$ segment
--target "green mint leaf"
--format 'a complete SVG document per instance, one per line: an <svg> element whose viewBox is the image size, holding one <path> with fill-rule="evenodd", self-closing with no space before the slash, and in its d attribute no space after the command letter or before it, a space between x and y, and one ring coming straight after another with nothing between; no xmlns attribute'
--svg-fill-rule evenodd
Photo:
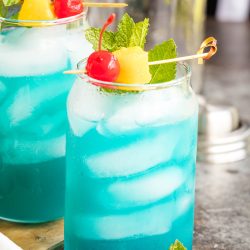
<svg viewBox="0 0 250 250"><path fill-rule="evenodd" d="M6 18L16 18L20 10L21 6L21 2L18 0L0 0L0 16Z"/></svg>
<svg viewBox="0 0 250 250"><path fill-rule="evenodd" d="M5 6L10 6L18 4L20 1L21 0L1 0Z"/></svg>
<svg viewBox="0 0 250 250"><path fill-rule="evenodd" d="M148 32L149 26L149 19L147 18L143 21L135 24L135 25L133 29L132 35L130 39L129 47L138 46L140 46L143 50L146 42L146 37Z"/></svg>
<svg viewBox="0 0 250 250"><path fill-rule="evenodd" d="M14 1L12 2L10 1L6 4L11 4L10 6L6 6L3 0L0 0L0 17L12 19L17 19L18 15L19 12L22 4L19 0L17 4L16 2L18 1ZM4 22L0 22L0 31L5 28L8 27L13 26L13 25L9 23L9 24ZM12 4L12 3L16 3L16 4Z"/></svg>
<svg viewBox="0 0 250 250"><path fill-rule="evenodd" d="M171 245L169 249L170 250L187 250L180 241L176 240L174 243L174 244Z"/></svg>
<svg viewBox="0 0 250 250"><path fill-rule="evenodd" d="M143 22L135 23L131 17L126 13L122 18L118 25L117 31L115 32L105 31L103 35L102 48L107 50L111 52L115 51L123 47L130 47L139 46L144 49L144 46L146 42L146 38L148 31L149 23L149 19L146 18ZM102 29L93 28L89 28L86 32L86 39L92 44L94 49L97 50L99 41L100 31Z"/></svg>
<svg viewBox="0 0 250 250"><path fill-rule="evenodd" d="M7 8L4 4L2 0L0 0L0 17L6 17L7 13Z"/></svg>
<svg viewBox="0 0 250 250"><path fill-rule="evenodd" d="M176 68L177 64L175 63L169 63L165 64L162 64L150 66L150 72L152 76L151 82L149 83L157 83L169 81L175 79L176 73ZM175 58L177 57L176 47L177 49L177 47L173 39L169 39L168 41L164 42L161 44L156 46L151 50L149 52L149 62L154 61L162 60L166 59Z"/></svg>
<svg viewBox="0 0 250 250"><path fill-rule="evenodd" d="M93 49L96 50L98 50L98 48L100 33L101 29L95 28L90 28L86 30L85 35L87 40L93 45ZM107 31L105 31L103 35L102 45L102 49L110 51L113 51L114 49L114 40L115 36L113 32Z"/></svg>
<svg viewBox="0 0 250 250"><path fill-rule="evenodd" d="M98 44L100 33L100 29L94 28L88 28L85 32L85 36L88 41L93 45L93 49L96 50L98 49ZM104 43L104 41L102 45L103 47Z"/></svg>
<svg viewBox="0 0 250 250"><path fill-rule="evenodd" d="M118 28L116 33L115 34L115 50L117 50L123 47L127 48L130 44L130 40L133 33L134 27L135 27L135 23L131 17L126 13L125 13L122 18L118 25Z"/></svg>

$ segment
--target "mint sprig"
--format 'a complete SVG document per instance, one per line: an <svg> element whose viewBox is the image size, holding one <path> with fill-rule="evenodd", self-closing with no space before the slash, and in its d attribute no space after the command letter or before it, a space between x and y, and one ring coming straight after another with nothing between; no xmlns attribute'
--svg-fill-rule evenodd
<svg viewBox="0 0 250 250"><path fill-rule="evenodd" d="M169 39L168 41L164 42L161 44L156 46L152 49L150 50L148 54L149 58L149 62L167 59L173 58L177 58L177 53L176 49L177 47L173 39ZM175 79L176 73L176 64L175 62L173 63L162 64L150 66L150 72L152 76L151 82L149 83L158 83L166 81L170 81L174 79Z"/></svg>
<svg viewBox="0 0 250 250"><path fill-rule="evenodd" d="M188 249L184 247L184 245L179 241L177 240L170 246L169 250L186 250Z"/></svg>
<svg viewBox="0 0 250 250"><path fill-rule="evenodd" d="M149 23L149 19L146 18L143 22L135 23L131 17L126 13L122 18L118 25L117 32L106 31L104 32L102 44L102 49L106 49L111 52L118 50L123 47L128 47L139 46L144 49L145 41L146 43L146 38L148 31ZM86 30L85 35L87 40L92 44L94 49L97 50L98 48L98 43L101 29L95 28L90 28Z"/></svg>

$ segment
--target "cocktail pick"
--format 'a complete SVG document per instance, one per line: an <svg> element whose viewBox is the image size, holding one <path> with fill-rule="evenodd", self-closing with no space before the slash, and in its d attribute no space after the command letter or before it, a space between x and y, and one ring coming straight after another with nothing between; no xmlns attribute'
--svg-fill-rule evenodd
<svg viewBox="0 0 250 250"><path fill-rule="evenodd" d="M88 7L106 8L123 8L128 6L128 4L126 3L111 3L101 2L103 3L99 2L101 3L97 2L83 2L83 6Z"/></svg>
<svg viewBox="0 0 250 250"><path fill-rule="evenodd" d="M213 37L208 37L208 38L204 40L200 47L200 48L197 53L198 55L203 54L208 54L206 55L205 56L198 59L198 64L203 64L203 60L207 60L211 58L215 53L216 55L217 49L217 40ZM210 48L209 52L207 53L203 53L206 48Z"/></svg>
<svg viewBox="0 0 250 250"><path fill-rule="evenodd" d="M217 51L217 40L213 37L207 37L202 43L197 53L198 54L188 56L180 57L170 59L155 61L147 63L150 65L156 65L168 63L184 61L189 60L198 59L198 64L203 64L203 60L207 60L211 58ZM72 70L68 71L65 71L64 74L84 74L87 72L84 70ZM209 51L204 53L204 50L208 48L210 48L210 50Z"/></svg>
<svg viewBox="0 0 250 250"><path fill-rule="evenodd" d="M217 40L213 37L207 37L202 43L197 53L198 54L188 56L173 58L174 59L158 60L160 61L149 62L149 65L155 65L168 63L184 61L189 60L198 59L198 64L203 64L203 60L207 60L211 58L217 51ZM206 48L210 48L210 50L208 52L204 53L204 51Z"/></svg>

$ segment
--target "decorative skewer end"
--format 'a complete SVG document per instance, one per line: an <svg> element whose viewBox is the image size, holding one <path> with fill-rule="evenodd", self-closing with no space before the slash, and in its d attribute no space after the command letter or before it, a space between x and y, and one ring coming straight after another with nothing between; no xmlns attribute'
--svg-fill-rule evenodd
<svg viewBox="0 0 250 250"><path fill-rule="evenodd" d="M217 47L217 40L213 37L209 37L203 41L201 45L199 50L198 50L197 54L189 56L182 57L169 59L156 61L152 62L149 62L149 65L157 65L167 63L183 61L187 60L198 59L198 64L203 64L204 60L208 60L209 59L214 55L216 54L218 48ZM86 70L72 70L68 71L64 71L64 74L85 74L87 73ZM211 49L207 52L203 52L206 48L210 48Z"/></svg>
<svg viewBox="0 0 250 250"><path fill-rule="evenodd" d="M198 64L203 64L204 60L208 60L209 59L214 55L216 54L217 50L217 40L213 37L208 37L208 38L204 40L200 47L200 48L197 53L198 55L204 53L204 51L206 48L210 48L210 49L207 54L206 56L199 58L198 59Z"/></svg>

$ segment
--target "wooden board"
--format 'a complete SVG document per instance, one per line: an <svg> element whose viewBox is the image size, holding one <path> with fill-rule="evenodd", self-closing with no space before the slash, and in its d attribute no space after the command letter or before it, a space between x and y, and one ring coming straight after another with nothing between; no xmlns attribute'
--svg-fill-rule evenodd
<svg viewBox="0 0 250 250"><path fill-rule="evenodd" d="M4 234L24 250L46 250L50 248L59 242L63 241L63 219L55 222L40 224L20 224L7 222L0 220L0 231Z"/></svg>

